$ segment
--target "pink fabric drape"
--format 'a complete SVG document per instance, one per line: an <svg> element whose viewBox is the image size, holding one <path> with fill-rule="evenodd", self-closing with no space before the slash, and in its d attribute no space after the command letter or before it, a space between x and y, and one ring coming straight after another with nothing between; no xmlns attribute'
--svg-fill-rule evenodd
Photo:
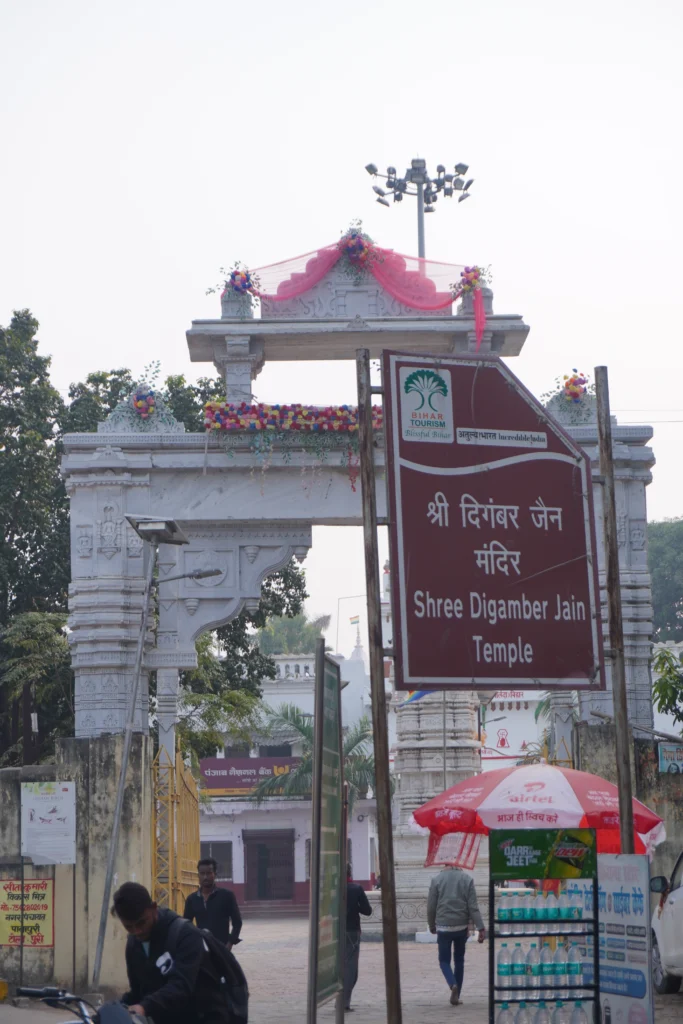
<svg viewBox="0 0 683 1024"><path fill-rule="evenodd" d="M448 308L460 296L459 287L463 265L455 265L410 256L372 245L370 258L363 265L373 276L382 289L404 306L425 312ZM298 297L316 286L345 254L343 248L338 242L315 251L288 260L258 268L252 274L260 283L256 295L270 302L286 301ZM477 350L481 344L486 322L483 300L480 290L474 290L473 297Z"/></svg>

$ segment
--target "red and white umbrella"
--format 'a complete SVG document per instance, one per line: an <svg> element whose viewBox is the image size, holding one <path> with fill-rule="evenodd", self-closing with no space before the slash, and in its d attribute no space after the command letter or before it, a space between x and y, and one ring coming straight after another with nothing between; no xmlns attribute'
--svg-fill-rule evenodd
<svg viewBox="0 0 683 1024"><path fill-rule="evenodd" d="M488 835L490 829L593 828L597 830L597 847L599 853L620 852L618 789L615 785L595 775L542 763L490 771L466 779L424 804L413 813L416 826L431 832L428 863L435 863L442 837L455 833L461 836L459 856L454 848L455 860L471 862L480 845L470 837ZM666 836L662 819L635 798L633 808L636 853L650 853Z"/></svg>

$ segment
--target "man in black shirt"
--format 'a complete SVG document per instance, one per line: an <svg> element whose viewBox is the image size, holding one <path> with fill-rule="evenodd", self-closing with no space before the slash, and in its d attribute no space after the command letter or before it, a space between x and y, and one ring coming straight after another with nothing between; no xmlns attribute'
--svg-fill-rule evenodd
<svg viewBox="0 0 683 1024"><path fill-rule="evenodd" d="M344 1000L345 1010L350 1013L353 1009L350 1005L351 995L358 978L358 971L361 934L360 914L370 916L372 912L367 896L361 885L352 881L350 864L347 868L347 902L346 925L345 965L344 974Z"/></svg>
<svg viewBox="0 0 683 1024"><path fill-rule="evenodd" d="M231 950L240 940L239 936L242 926L242 919L235 895L231 890L216 887L217 861L212 858L204 858L198 862L199 889L187 898L184 911L184 918L195 922L198 928L208 930Z"/></svg>
<svg viewBox="0 0 683 1024"><path fill-rule="evenodd" d="M147 890L140 883L126 882L114 894L112 912L119 919L129 935L125 953L130 990L121 998L129 1011L152 1019L155 1024L230 1024L231 1019L228 1005L209 953L198 930L168 909L159 909Z"/></svg>

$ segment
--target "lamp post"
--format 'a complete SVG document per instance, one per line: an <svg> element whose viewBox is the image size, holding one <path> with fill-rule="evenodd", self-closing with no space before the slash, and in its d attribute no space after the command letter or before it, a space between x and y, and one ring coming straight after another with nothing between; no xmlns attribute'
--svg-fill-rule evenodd
<svg viewBox="0 0 683 1024"><path fill-rule="evenodd" d="M455 174L448 172L443 164L437 165L437 178L431 178L426 167L426 161L421 158L414 158L403 176L399 177L394 167L388 166L386 175L380 174L376 165L371 163L364 168L374 178L383 178L386 183L386 188L373 184L373 190L377 196L376 202L389 208L388 195L393 195L394 203L401 202L406 195L417 196L418 235L418 257L425 258L425 243L424 214L434 212L434 206L440 193L445 197L452 198L459 191L458 203L470 197L470 189L474 179L464 179L469 169L467 164L459 163L454 166Z"/></svg>
<svg viewBox="0 0 683 1024"><path fill-rule="evenodd" d="M148 542L150 547L144 587L141 625L137 642L134 669L124 733L124 742L107 863L93 974L93 989L97 989L99 983L110 900L122 813L127 771L130 757L144 647L149 611L149 601L152 589L161 583L184 578L199 579L221 574L221 569L197 570L157 581L153 580L158 544L184 545L189 542L174 520L157 517L125 515L128 522L142 540Z"/></svg>

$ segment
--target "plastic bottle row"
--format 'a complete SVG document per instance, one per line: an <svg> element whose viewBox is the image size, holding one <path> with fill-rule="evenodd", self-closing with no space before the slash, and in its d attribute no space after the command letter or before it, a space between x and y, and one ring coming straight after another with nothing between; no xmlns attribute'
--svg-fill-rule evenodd
<svg viewBox="0 0 683 1024"><path fill-rule="evenodd" d="M584 916L592 920L592 911L586 912L586 907L592 908L592 883L590 890L575 883L567 885L558 897L554 892L538 892L534 890L522 893L508 894L503 892L498 902L496 912L498 922L497 935L519 935L538 933L564 934L583 931L587 927L582 922Z"/></svg>
<svg viewBox="0 0 683 1024"><path fill-rule="evenodd" d="M553 1004L539 1003L537 1008L533 1006L528 1006L523 1002L519 1004L519 1008L516 1012L506 1003L502 1003L496 1018L496 1024L588 1024L588 1018L581 1001L575 1001L571 1005L560 1000Z"/></svg>
<svg viewBox="0 0 683 1024"><path fill-rule="evenodd" d="M496 985L498 989L525 987L535 998L554 999L570 999L576 996L576 989L567 988L583 984L584 962L591 978L592 964L588 965L587 956L577 942L566 944L559 941L554 952L547 941L541 947L533 941L527 951L518 941L512 949L507 943L502 943L496 958Z"/></svg>

